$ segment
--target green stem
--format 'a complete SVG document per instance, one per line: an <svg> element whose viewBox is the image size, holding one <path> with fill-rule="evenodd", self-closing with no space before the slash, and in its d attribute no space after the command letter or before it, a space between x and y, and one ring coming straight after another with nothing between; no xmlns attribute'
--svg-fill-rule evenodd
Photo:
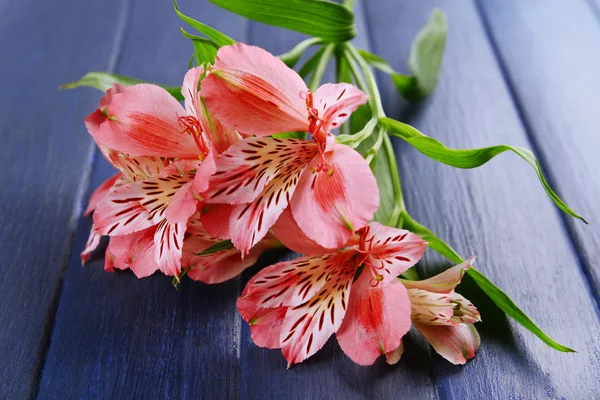
<svg viewBox="0 0 600 400"><path fill-rule="evenodd" d="M308 86L310 90L314 93L319 86L333 52L335 45L333 44L329 44L324 47L324 50L320 58L316 68L311 78Z"/></svg>

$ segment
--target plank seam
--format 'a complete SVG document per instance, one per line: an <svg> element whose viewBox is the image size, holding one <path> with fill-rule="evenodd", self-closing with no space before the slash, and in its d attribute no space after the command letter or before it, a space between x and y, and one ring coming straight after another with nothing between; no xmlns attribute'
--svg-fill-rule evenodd
<svg viewBox="0 0 600 400"><path fill-rule="evenodd" d="M506 64L500 52L498 44L494 37L490 24L480 0L474 0L475 8L482 22L483 27L501 74L514 105L520 122L523 128L525 135L545 174L546 179L551 187L560 194L555 178L551 169L547 167L549 164L545 155L541 150L521 101L517 93ZM578 240L572 224L576 222L572 220L571 217L556 208L555 209L559 216L560 222L569 239L570 248L575 254L580 271L584 276L593 299L595 300L597 316L600 318L600 293L598 289L594 287L591 270L591 266L582 255L584 251L582 243Z"/></svg>
<svg viewBox="0 0 600 400"><path fill-rule="evenodd" d="M69 224L69 230L70 234L67 241L65 251L59 263L59 270L57 286L51 299L49 311L45 324L40 345L38 364L34 373L33 384L28 398L37 398L39 393L41 379L46 363L56 320L56 316L64 284L64 276L69 264L70 255L73 250L74 241L84 202L90 196L85 196L91 191L91 175L98 161L98 151L93 140L88 147L87 152L88 156L86 165L83 171L83 177L77 191ZM121 56L123 45L127 30L127 24L130 14L132 0L124 0L122 6L116 31L114 43L108 61L107 72L114 72Z"/></svg>
<svg viewBox="0 0 600 400"><path fill-rule="evenodd" d="M377 47L372 39L374 36L372 29L373 27L370 21L370 18L366 8L366 0L360 0L359 2L364 19L365 25L365 31L364 35L367 46L367 50L371 50L377 55ZM436 399L441 399L441 394L439 393L443 390L435 375L434 362L432 356L431 348L428 349L429 359L428 368L432 386L435 388ZM375 71L376 79L379 85L382 81L380 71ZM394 156L396 157L396 147L394 147Z"/></svg>

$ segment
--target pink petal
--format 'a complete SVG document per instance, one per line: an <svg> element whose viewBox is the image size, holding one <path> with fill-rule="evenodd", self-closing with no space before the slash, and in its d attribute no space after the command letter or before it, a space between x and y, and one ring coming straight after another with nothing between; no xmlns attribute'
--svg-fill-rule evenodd
<svg viewBox="0 0 600 400"><path fill-rule="evenodd" d="M350 289L357 265L356 254L352 249L332 254L331 259L327 259L320 276L316 278L318 283L323 275L326 282L316 294L300 305L288 308L281 330L280 341L282 352L289 364L298 363L309 357L321 348L332 334L338 330L346 313L350 294ZM313 293L312 287L303 291ZM297 298L303 295L298 292Z"/></svg>
<svg viewBox="0 0 600 400"><path fill-rule="evenodd" d="M187 221L177 223L173 223L163 220L159 225L154 236L155 254L155 259L159 269L166 275L173 276L178 276L181 270L181 262L184 237L186 231Z"/></svg>
<svg viewBox="0 0 600 400"><path fill-rule="evenodd" d="M436 352L449 361L454 364L465 364L468 359L473 358L480 344L480 338L478 332L472 324L464 324L456 326L451 326L429 325L416 323L415 326L434 348Z"/></svg>
<svg viewBox="0 0 600 400"><path fill-rule="evenodd" d="M109 117L100 127L94 136L98 144L132 155L139 155L169 157L196 158L199 153L198 149L193 139L189 134L182 133L183 129L179 124L178 117L186 115L183 107L165 90L155 85L145 84L140 84L129 87L121 94L115 97L109 107L108 111Z"/></svg>
<svg viewBox="0 0 600 400"><path fill-rule="evenodd" d="M326 168L322 168L322 158L316 158L303 173L295 193L291 201L291 209L294 219L307 237L326 248L340 248L346 243L354 231L364 226L373 216L379 205L379 193L376 181L368 165L360 154L345 145L334 145L332 151L325 154Z"/></svg>
<svg viewBox="0 0 600 400"><path fill-rule="evenodd" d="M197 168L195 176L193 182L193 186L192 188L194 195L204 194L208 189L211 176L216 172L216 164L214 156L212 152L208 154L208 155Z"/></svg>
<svg viewBox="0 0 600 400"><path fill-rule="evenodd" d="M186 112L199 120L206 139L210 141L219 155L233 144L242 139L241 136L235 131L225 127L208 112L198 91L199 80L204 72L203 67L199 67L193 68L186 73L182 87L182 95L184 95Z"/></svg>
<svg viewBox="0 0 600 400"><path fill-rule="evenodd" d="M229 222L231 214L235 206L227 204L210 204L204 206L200 218L203 226L210 235L221 240L226 240L231 238L231 235L229 227Z"/></svg>
<svg viewBox="0 0 600 400"><path fill-rule="evenodd" d="M453 291L455 287L459 284L466 271L471 267L475 260L474 256L462 263L448 269L428 279L416 281L403 280L405 287L410 288L422 289L430 292L445 293L449 293Z"/></svg>
<svg viewBox="0 0 600 400"><path fill-rule="evenodd" d="M207 203L218 203L239 204L252 202L261 194L270 181L277 177L281 179L287 178L293 174L299 169L308 165L318 152L317 145L311 141L294 139L260 138L248 138L233 145L227 151L216 158L216 171L211 177L208 191L204 196Z"/></svg>
<svg viewBox="0 0 600 400"><path fill-rule="evenodd" d="M411 304L406 290L400 281L396 280L386 283L382 282L372 288L370 274L363 272L354 283L346 315L336 337L341 348L355 363L362 365L372 365L379 356L396 350L401 344L402 337L408 332L411 326Z"/></svg>
<svg viewBox="0 0 600 400"><path fill-rule="evenodd" d="M321 127L327 132L337 128L361 105L365 104L368 100L368 96L358 88L350 84L344 83L338 83L336 84L325 84L319 87L314 94L313 100L315 109L317 110L319 118L322 122Z"/></svg>
<svg viewBox="0 0 600 400"><path fill-rule="evenodd" d="M253 315L247 321L250 326L252 340L257 346L269 348L273 349L281 347L280 342L280 334L287 309L287 307L267 308L257 308L253 302L241 296L236 303L241 315Z"/></svg>
<svg viewBox="0 0 600 400"><path fill-rule="evenodd" d="M95 211L93 217L94 223L96 230L99 234L112 236L119 235L127 235L148 228L154 224L151 215L139 202L143 197L130 196L131 192L131 186L137 184L129 184L110 193L100 202Z"/></svg>
<svg viewBox="0 0 600 400"><path fill-rule="evenodd" d="M118 173L107 179L101 184L97 187L91 195L86 209L82 215L90 216L97 206L104 198L112 188L115 183L122 175L121 173Z"/></svg>
<svg viewBox="0 0 600 400"><path fill-rule="evenodd" d="M467 299L461 295L457 293L453 293L452 300L455 304L454 319L459 320L464 323L468 323L473 324L482 320L479 312L475 306Z"/></svg>
<svg viewBox="0 0 600 400"><path fill-rule="evenodd" d="M390 352L386 353L386 361L389 365L393 365L397 363L400 359L403 354L404 350L404 346L402 340L399 347L394 350Z"/></svg>
<svg viewBox="0 0 600 400"><path fill-rule="evenodd" d="M204 73L204 69L202 65L189 70L185 75L181 89L181 94L183 95L184 99L186 113L200 119L201 113L201 102L199 90L200 79Z"/></svg>
<svg viewBox="0 0 600 400"><path fill-rule="evenodd" d="M311 255L326 254L335 251L335 249L327 249L319 245L306 236L302 230L298 226L293 217L290 207L287 207L283 212L275 224L272 228L273 233L281 243L289 249L295 252L306 255Z"/></svg>
<svg viewBox="0 0 600 400"><path fill-rule="evenodd" d="M159 269L154 257L154 237L156 229L155 226L147 229L127 235L111 237L105 258L111 267L123 270L128 268L131 269L138 278L143 278L151 275Z"/></svg>
<svg viewBox="0 0 600 400"><path fill-rule="evenodd" d="M87 261L92 252L97 248L100 243L101 236L95 231L95 227L92 225L88 239L86 244L83 250L80 255L82 262L83 266Z"/></svg>
<svg viewBox="0 0 600 400"><path fill-rule="evenodd" d="M425 252L427 245L425 241L418 236L406 230L388 227L374 221L364 228L364 241L370 253L369 264L380 267L379 272L382 276L384 281L395 280L397 276L417 263Z"/></svg>
<svg viewBox="0 0 600 400"><path fill-rule="evenodd" d="M105 95L100 101L98 109L97 109L87 117L85 119L85 124L89 132L94 138L100 126L107 118L107 109L110 105L115 96L125 91L125 86L118 84L113 84L112 87L107 90Z"/></svg>
<svg viewBox="0 0 600 400"><path fill-rule="evenodd" d="M234 45L222 47L218 51L213 70L202 82L201 94L209 110L217 119L230 128L249 134L264 136L287 131L308 131L308 113L306 105L307 87L301 77L276 57L260 48L239 43Z"/></svg>

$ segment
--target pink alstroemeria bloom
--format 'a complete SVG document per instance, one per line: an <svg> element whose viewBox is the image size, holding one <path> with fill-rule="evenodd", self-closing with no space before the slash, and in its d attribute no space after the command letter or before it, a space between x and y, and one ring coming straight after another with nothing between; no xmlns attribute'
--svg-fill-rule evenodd
<svg viewBox="0 0 600 400"><path fill-rule="evenodd" d="M206 111L198 90L199 81L204 73L201 66L187 72L182 87L182 94L185 99L185 109L167 92L158 86L147 84L134 85L111 97L110 102L93 115L94 121L104 118L91 133L101 149L106 148L131 157L166 157L172 162L158 173L121 186L109 192L97 206L94 216L95 229L98 234L114 237L124 236L124 246L111 246L107 255L116 260L127 258L126 246L132 246L144 254L152 248L158 269L168 275L178 275L181 271L182 249L188 222L202 202L201 194L208 189L208 177L215 171L214 156L241 138L236 132L225 128ZM143 273L144 277L156 269L149 264ZM147 240L153 234L152 244ZM122 247L122 252L115 251Z"/></svg>
<svg viewBox="0 0 600 400"><path fill-rule="evenodd" d="M401 280L408 290L411 306L411 317L414 325L441 356L454 364L464 364L468 359L473 358L480 344L480 338L473 324L481 320L479 312L472 303L453 290L460 283L465 271L471 267L476 257L472 257L464 262L426 280L417 281Z"/></svg>
<svg viewBox="0 0 600 400"><path fill-rule="evenodd" d="M361 155L349 147L336 143L330 131L340 126L356 108L367 101L367 96L357 88L348 84L324 84L312 94L298 74L265 50L239 43L219 49L213 68L202 83L201 94L210 112L225 125L244 133L259 136L241 140L216 158L217 170L210 180L210 188L205 197L207 203L219 204L216 212L218 221L228 217L230 226L224 228L210 221L210 206L203 219L208 230L216 236L229 237L237 248L246 253L267 233L288 206L291 212L283 214L285 224L293 227L317 247L309 253L316 253L324 249L337 249L344 246L354 231L362 227L371 219L379 204L379 193L376 181L369 167ZM312 140L283 139L264 136L287 131L302 131L310 133ZM280 239L287 247L296 250L295 234Z"/></svg>
<svg viewBox="0 0 600 400"><path fill-rule="evenodd" d="M241 316L250 324L253 342L262 347L280 348L289 365L299 363L319 350L334 332L341 348L353 361L361 365L370 365L381 355L395 351L401 344L401 340L411 327L410 301L406 289L397 276L416 263L425 251L427 243L416 235L405 230L387 227L377 223L371 223L355 233L352 241L354 245L325 255L300 257L292 261L275 264L260 271L247 285L237 303ZM358 278L354 280L360 266L364 266Z"/></svg>

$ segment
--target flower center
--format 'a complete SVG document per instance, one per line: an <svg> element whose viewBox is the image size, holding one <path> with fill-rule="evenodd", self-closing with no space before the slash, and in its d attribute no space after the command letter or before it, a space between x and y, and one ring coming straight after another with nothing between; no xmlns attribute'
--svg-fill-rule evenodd
<svg viewBox="0 0 600 400"><path fill-rule="evenodd" d="M210 149L205 140L204 140L202 127L198 119L190 115L178 117L178 121L179 125L183 128L182 134L186 133L192 136L197 146L200 151L199 158L204 159L208 154Z"/></svg>
<svg viewBox="0 0 600 400"><path fill-rule="evenodd" d="M367 268L369 269L368 273L371 273L372 277L370 281L370 286L375 287L383 280L383 276L380 272L385 268L385 264L376 254L372 254L372 250L374 237L369 235L370 231L370 226L366 226L355 232L359 237L359 243L357 247L358 252L364 255L364 260L360 263L363 264L365 269L363 274Z"/></svg>

